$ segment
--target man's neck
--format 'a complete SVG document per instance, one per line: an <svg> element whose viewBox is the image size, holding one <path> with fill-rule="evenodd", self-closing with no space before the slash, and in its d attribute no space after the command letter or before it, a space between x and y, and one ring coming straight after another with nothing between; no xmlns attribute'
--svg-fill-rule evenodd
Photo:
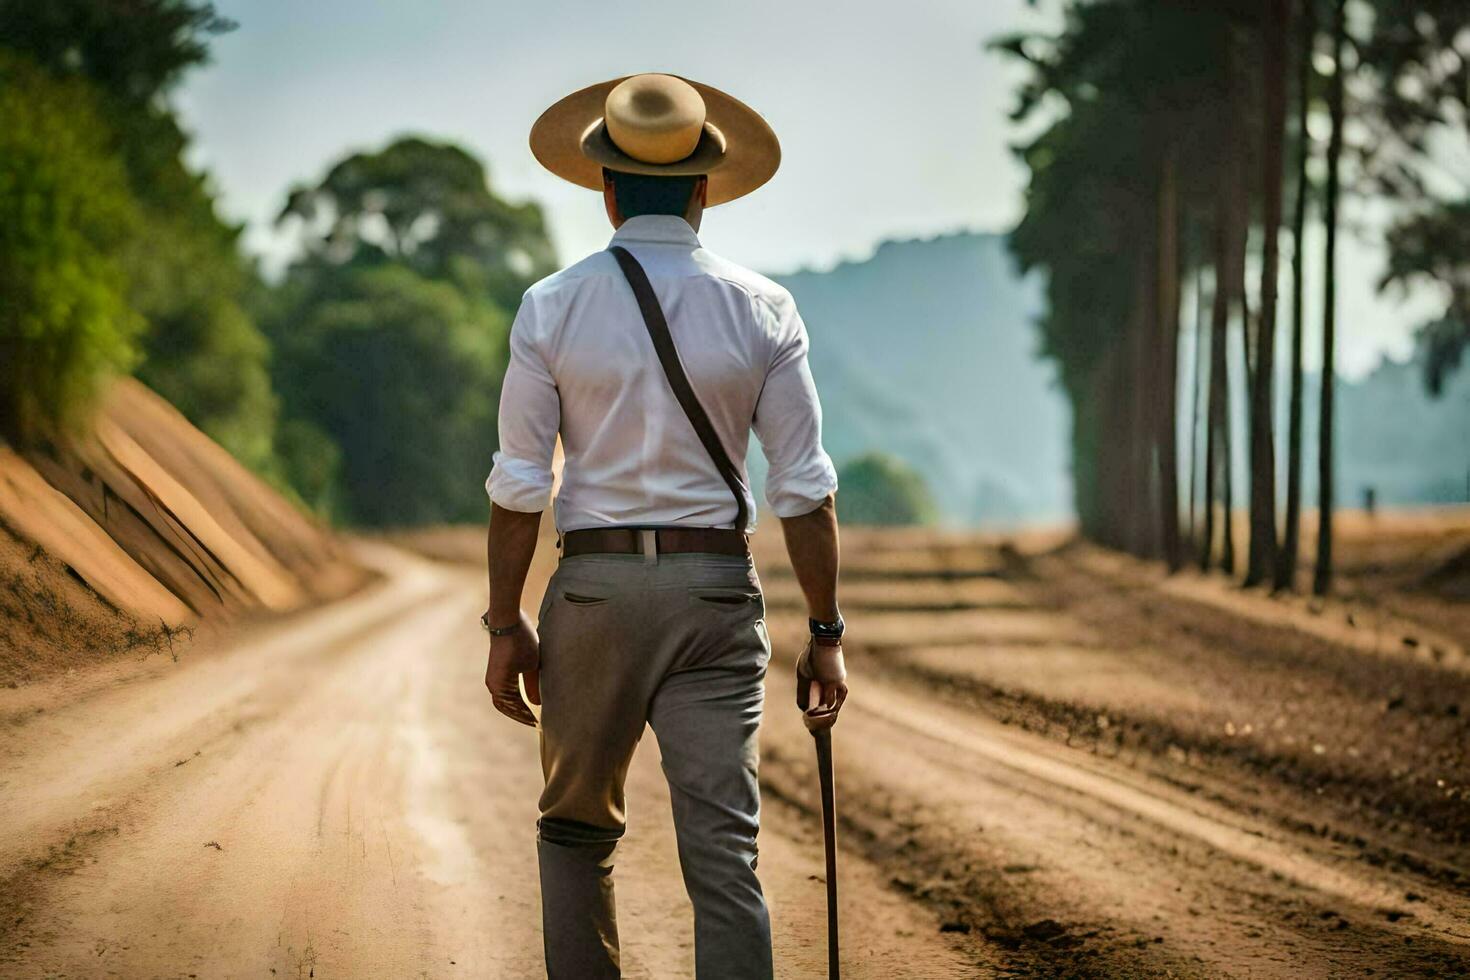
<svg viewBox="0 0 1470 980"><path fill-rule="evenodd" d="M649 214L632 217L619 224L613 237L614 241L637 241L698 246L700 242L696 231L684 218L674 215Z"/></svg>

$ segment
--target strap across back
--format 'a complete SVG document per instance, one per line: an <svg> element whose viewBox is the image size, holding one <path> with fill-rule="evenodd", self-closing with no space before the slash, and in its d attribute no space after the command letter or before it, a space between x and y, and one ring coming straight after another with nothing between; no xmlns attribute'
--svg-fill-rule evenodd
<svg viewBox="0 0 1470 980"><path fill-rule="evenodd" d="M741 480L708 415L699 401L685 373L661 306L643 267L626 249L620 246L611 246L609 250L617 261L635 296L658 358L673 392L700 440L735 499L737 507L736 529L744 534L748 524L748 508Z"/></svg>

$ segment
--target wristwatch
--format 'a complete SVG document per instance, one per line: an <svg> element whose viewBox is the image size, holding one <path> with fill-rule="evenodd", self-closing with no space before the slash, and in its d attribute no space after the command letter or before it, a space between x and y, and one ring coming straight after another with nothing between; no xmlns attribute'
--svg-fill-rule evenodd
<svg viewBox="0 0 1470 980"><path fill-rule="evenodd" d="M845 623L839 611L836 621L828 622L820 621L814 618L809 618L809 627L811 635L815 638L819 639L840 641L845 631Z"/></svg>
<svg viewBox="0 0 1470 980"><path fill-rule="evenodd" d="M519 628L520 624L519 620L511 625L500 627L493 627L488 618L489 614L488 611L480 617L481 626L493 637L497 637L507 635L515 631Z"/></svg>

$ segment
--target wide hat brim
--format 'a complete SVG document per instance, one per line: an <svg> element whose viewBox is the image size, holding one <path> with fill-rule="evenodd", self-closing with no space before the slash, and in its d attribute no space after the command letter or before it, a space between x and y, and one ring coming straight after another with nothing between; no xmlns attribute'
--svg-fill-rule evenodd
<svg viewBox="0 0 1470 980"><path fill-rule="evenodd" d="M726 203L752 192L767 182L779 167L781 153L776 134L759 114L732 96L710 86L684 78L703 98L706 109L705 129L695 149L687 158L668 164L647 164L623 153L608 136L603 121L608 93L628 76L594 84L560 99L540 116L530 131L530 147L534 156L547 170L577 185L600 191L603 186L602 168L623 172L667 176L708 175L706 207Z"/></svg>

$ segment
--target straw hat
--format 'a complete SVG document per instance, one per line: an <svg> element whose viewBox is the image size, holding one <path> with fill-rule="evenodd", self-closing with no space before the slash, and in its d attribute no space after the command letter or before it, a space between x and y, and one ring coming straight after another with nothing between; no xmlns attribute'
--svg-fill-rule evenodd
<svg viewBox="0 0 1470 980"><path fill-rule="evenodd" d="M707 207L724 203L749 193L768 181L780 163L780 146L774 132L759 114L728 94L706 85L668 74L646 73L602 82L580 90L556 102L540 116L530 131L530 147L537 160L552 173L580 186L602 190L602 168L629 173L657 175L708 175Z"/></svg>

